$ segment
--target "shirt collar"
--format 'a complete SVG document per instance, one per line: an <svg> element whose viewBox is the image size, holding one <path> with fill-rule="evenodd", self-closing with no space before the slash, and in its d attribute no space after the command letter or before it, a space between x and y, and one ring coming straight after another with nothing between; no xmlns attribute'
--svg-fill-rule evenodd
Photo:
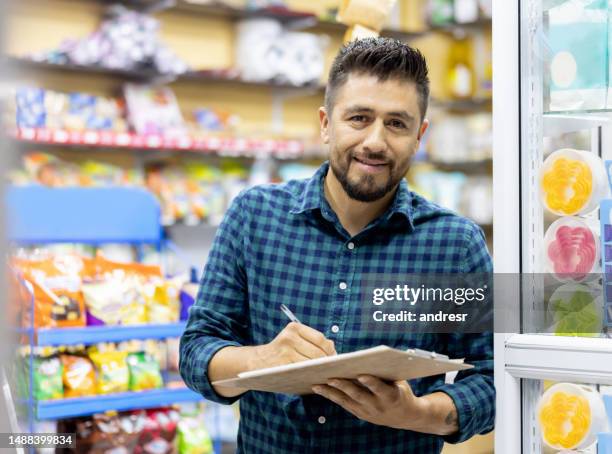
<svg viewBox="0 0 612 454"><path fill-rule="evenodd" d="M324 179L329 169L329 162L325 161L319 168L311 178L307 180L303 191L297 197L293 207L290 212L293 214L297 214L309 212L316 210L324 211L330 208L324 194ZM401 219L403 223L413 229L413 214L411 209L412 195L408 187L406 180L402 179L399 185L391 205L379 220L384 222L388 222L393 218Z"/></svg>

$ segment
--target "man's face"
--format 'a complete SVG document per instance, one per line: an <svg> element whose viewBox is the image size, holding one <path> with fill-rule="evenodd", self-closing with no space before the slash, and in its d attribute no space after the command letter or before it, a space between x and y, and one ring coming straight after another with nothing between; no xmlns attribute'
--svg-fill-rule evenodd
<svg viewBox="0 0 612 454"><path fill-rule="evenodd" d="M324 143L329 145L330 157L330 167L348 195L353 199L364 202L371 202L381 198L395 188L408 171L412 157L418 148L420 139L428 126L427 120L420 122L421 115L418 103L418 94L414 83L395 80L380 81L376 76L351 74L345 84L338 89L331 118L328 115L324 108L320 108L321 133Z"/></svg>

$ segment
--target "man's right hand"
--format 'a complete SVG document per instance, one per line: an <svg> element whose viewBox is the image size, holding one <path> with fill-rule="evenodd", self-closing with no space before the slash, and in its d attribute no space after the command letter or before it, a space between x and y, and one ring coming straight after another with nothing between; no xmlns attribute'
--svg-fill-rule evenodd
<svg viewBox="0 0 612 454"><path fill-rule="evenodd" d="M300 323L290 322L270 343L254 347L254 354L251 358L249 366L250 370L276 366L327 356L331 356L336 354L334 342L328 339L321 332Z"/></svg>
<svg viewBox="0 0 612 454"><path fill-rule="evenodd" d="M321 332L302 324L291 322L268 344L256 346L230 346L220 349L212 358L208 367L208 374L211 382L237 377L238 373L264 368L282 365L320 357L335 355L336 351L333 342L325 337ZM215 391L222 396L229 397L238 396L247 390L230 387L214 386Z"/></svg>

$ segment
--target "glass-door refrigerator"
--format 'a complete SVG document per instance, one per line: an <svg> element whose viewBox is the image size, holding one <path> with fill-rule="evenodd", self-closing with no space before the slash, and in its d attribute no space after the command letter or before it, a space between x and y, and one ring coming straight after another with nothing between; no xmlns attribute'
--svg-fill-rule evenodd
<svg viewBox="0 0 612 454"><path fill-rule="evenodd" d="M610 188L612 149L612 59L612 1L604 0L500 0L494 2L493 39L494 97L493 101L494 155L495 370L497 415L495 433L496 454L575 452L612 454L612 206Z"/></svg>

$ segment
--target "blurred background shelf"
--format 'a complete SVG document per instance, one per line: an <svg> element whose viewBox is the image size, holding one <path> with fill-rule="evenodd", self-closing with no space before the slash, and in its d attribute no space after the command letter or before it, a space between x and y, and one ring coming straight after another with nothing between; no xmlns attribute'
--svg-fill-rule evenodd
<svg viewBox="0 0 612 454"><path fill-rule="evenodd" d="M304 152L304 146L300 141L271 139L267 140L219 137L200 137L196 138L188 136L169 137L155 134L143 136L131 133L117 133L110 131L82 131L52 130L44 128L16 128L9 135L18 142L31 143L41 145L56 145L68 147L83 147L146 150L187 151L196 153L211 154L230 149L233 155L255 156L259 155L266 156L270 155L288 158L301 156Z"/></svg>
<svg viewBox="0 0 612 454"><path fill-rule="evenodd" d="M178 388L168 388L136 392L131 392L75 398L40 401L36 403L37 417L42 420L68 418L90 415L104 412L109 410L120 411L161 407L177 403L198 402L203 400L202 396L185 387Z"/></svg>
<svg viewBox="0 0 612 454"><path fill-rule="evenodd" d="M103 342L120 342L128 340L163 339L174 337L180 337L185 330L186 322L178 322L169 324L152 324L117 326L90 326L79 328L54 328L40 329L36 330L36 340L35 345L40 346L83 345L91 345Z"/></svg>

